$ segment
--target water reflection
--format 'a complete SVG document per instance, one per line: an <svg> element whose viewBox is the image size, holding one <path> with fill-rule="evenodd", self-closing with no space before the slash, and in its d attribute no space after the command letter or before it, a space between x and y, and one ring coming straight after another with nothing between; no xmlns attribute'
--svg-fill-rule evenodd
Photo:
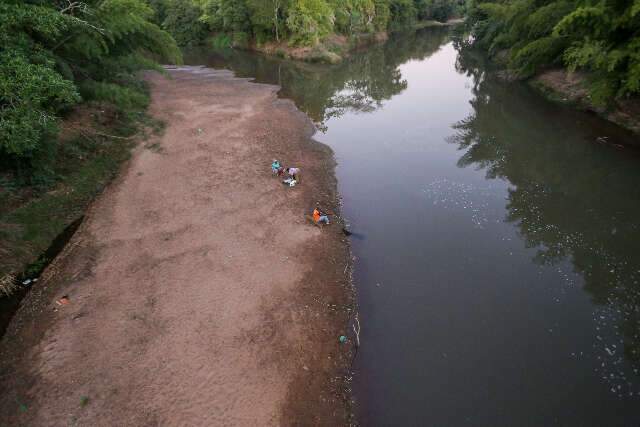
<svg viewBox="0 0 640 427"><path fill-rule="evenodd" d="M438 50L448 36L446 29L433 29L430 37L425 37L417 31L402 37L394 37L387 43L372 46L337 65L329 67L324 65L299 63L271 58L237 50L212 51L208 50L195 50L188 53L185 58L185 62L196 64L204 63L215 68L231 68L237 75L245 77L254 77L257 81L276 84L282 87L281 95L294 100L297 106L313 119L320 131L326 129L326 123L329 119L342 116L346 111L370 113L381 107L385 101L407 89L407 82L402 76L398 66L410 60L421 60L431 55Z"/></svg>
<svg viewBox="0 0 640 427"><path fill-rule="evenodd" d="M594 313L595 331L594 347L601 362L598 370L620 393L629 383L624 371L616 369L624 355L633 365L636 375L640 366L640 233L638 225L640 209L640 177L637 152L628 149L625 154L596 143L598 137L605 136L618 143L632 143L632 138L620 129L601 123L588 123L583 114L574 113L546 103L526 93L527 89L495 81L485 72L479 58L470 53L458 56L457 70L473 77L472 114L454 125L456 132L450 140L464 152L457 163L459 167L473 167L485 170L487 178L507 180L511 185L508 195L506 220L516 225L527 247L536 248L535 263L550 266L569 259L575 272L584 278L584 288L599 307Z"/></svg>
<svg viewBox="0 0 640 427"><path fill-rule="evenodd" d="M640 351L640 229L640 173L637 150L618 150L596 143L599 136L623 144L631 141L630 135L593 117L551 105L522 86L495 82L482 58L467 50L458 56L462 40L441 28L402 35L356 54L338 66L291 63L236 51L193 53L186 61L234 70L239 75L282 86L281 95L294 100L326 133L317 138L330 144L338 157L338 177L345 200L344 211L358 231L365 231L367 240L351 240L357 258L356 277L366 344L359 354L356 390L369 425L415 424L417 419L433 425L625 425L638 414Z"/></svg>

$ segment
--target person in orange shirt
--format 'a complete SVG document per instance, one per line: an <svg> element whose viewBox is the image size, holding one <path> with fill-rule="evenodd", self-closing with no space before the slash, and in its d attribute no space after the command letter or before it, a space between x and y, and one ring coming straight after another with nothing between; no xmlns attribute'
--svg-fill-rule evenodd
<svg viewBox="0 0 640 427"><path fill-rule="evenodd" d="M329 223L329 219L327 215L323 213L316 207L313 212L313 221L317 224L321 224L323 223L328 225Z"/></svg>

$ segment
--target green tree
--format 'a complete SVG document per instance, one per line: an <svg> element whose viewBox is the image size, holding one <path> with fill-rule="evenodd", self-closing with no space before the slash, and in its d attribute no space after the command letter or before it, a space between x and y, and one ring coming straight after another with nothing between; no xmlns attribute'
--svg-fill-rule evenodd
<svg viewBox="0 0 640 427"><path fill-rule="evenodd" d="M202 19L203 11L201 7L190 0L168 0L164 9L164 19L161 26L170 33L179 45L184 46L190 46L198 44L204 39L207 34L208 30L206 22Z"/></svg>
<svg viewBox="0 0 640 427"><path fill-rule="evenodd" d="M55 132L57 120L56 115L64 108L78 101L79 95L72 82L66 80L56 69L55 57L37 41L41 39L58 39L68 26L67 19L56 11L42 6L5 3L0 6L0 85L0 155L26 156L37 149L44 137L49 137Z"/></svg>
<svg viewBox="0 0 640 427"><path fill-rule="evenodd" d="M390 20L391 14L388 0L374 0L375 14L373 23L375 31L386 31Z"/></svg>
<svg viewBox="0 0 640 427"><path fill-rule="evenodd" d="M335 17L331 8L324 0L293 0L289 10L287 21L287 27L291 34L291 38L293 43L305 45L311 45L315 44L323 37L329 34L333 29L334 21Z"/></svg>
<svg viewBox="0 0 640 427"><path fill-rule="evenodd" d="M173 62L180 62L180 53L172 38L150 21L154 11L142 0L97 0L81 2L28 0L23 1L10 0L0 4L0 158L30 159L54 144L57 119L63 111L80 101L80 93L85 100L99 100L113 102L121 108L144 106L148 98L135 74L138 70L156 67L155 63L148 59L149 54Z"/></svg>
<svg viewBox="0 0 640 427"><path fill-rule="evenodd" d="M478 0L471 5L468 21L471 27L476 45L488 50L494 57L508 51L508 66L519 76L525 78L530 77L546 67L566 65L570 70L581 70L587 73L592 97L595 103L603 105L615 98L640 95L640 2L608 0L596 2L588 0L508 0L499 2Z"/></svg>
<svg viewBox="0 0 640 427"><path fill-rule="evenodd" d="M280 41L286 23L285 19L287 12L288 0L248 0L247 5L250 12L250 19L254 33L258 36L265 34L265 35L275 37L276 41Z"/></svg>
<svg viewBox="0 0 640 427"><path fill-rule="evenodd" d="M220 33L221 39L231 34L236 42L239 38L247 42L250 37L259 43L274 39L278 41L287 39L294 43L308 45L314 44L331 32L352 35L397 29L410 27L419 19L437 19L443 21L464 9L464 0L146 0L155 6L157 16L164 16L165 28L172 32L181 44L185 44L185 39L191 39L190 30L199 28L191 23L204 22L210 31ZM181 7L179 13L170 13L186 18L177 20L175 24L170 25L166 19L171 3L178 3ZM198 7L200 11L199 19L195 17Z"/></svg>
<svg viewBox="0 0 640 427"><path fill-rule="evenodd" d="M390 0L389 6L390 14L391 26L397 28L406 27L407 25L411 25L417 20L417 15L413 0Z"/></svg>
<svg viewBox="0 0 640 427"><path fill-rule="evenodd" d="M251 29L251 24L249 11L244 0L219 0L219 6L218 13L219 13L222 25L222 29L226 31L248 33Z"/></svg>
<svg viewBox="0 0 640 427"><path fill-rule="evenodd" d="M376 3L372 0L333 0L330 4L334 11L335 21L335 27L337 31L349 35L358 33L375 31Z"/></svg>

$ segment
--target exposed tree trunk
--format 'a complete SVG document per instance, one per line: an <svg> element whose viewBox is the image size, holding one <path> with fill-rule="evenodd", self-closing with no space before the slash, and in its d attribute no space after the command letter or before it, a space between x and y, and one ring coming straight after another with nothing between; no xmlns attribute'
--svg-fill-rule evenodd
<svg viewBox="0 0 640 427"><path fill-rule="evenodd" d="M279 0L274 1L274 19L275 31L276 41L279 42L278 20L278 13L280 5L280 4Z"/></svg>

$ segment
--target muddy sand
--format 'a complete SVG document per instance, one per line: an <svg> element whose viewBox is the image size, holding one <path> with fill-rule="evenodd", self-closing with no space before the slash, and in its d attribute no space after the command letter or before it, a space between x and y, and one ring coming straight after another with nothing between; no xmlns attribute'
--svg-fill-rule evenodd
<svg viewBox="0 0 640 427"><path fill-rule="evenodd" d="M339 345L338 336L346 333L352 301L348 244L337 222L321 230L304 219L317 201L334 212L338 207L332 152L325 146L311 140L313 128L309 120L288 101L277 99L277 88L234 78L230 72L187 67L169 70L171 80L156 73L147 76L153 88L152 114L166 122L165 134L140 143L120 175L92 205L80 229L23 302L0 345L0 425L64 426L167 425L340 425L349 424L348 385L343 379L350 361L351 343ZM271 159L302 168L302 184L289 189L270 173ZM67 294L68 304L58 305L56 301Z"/></svg>

